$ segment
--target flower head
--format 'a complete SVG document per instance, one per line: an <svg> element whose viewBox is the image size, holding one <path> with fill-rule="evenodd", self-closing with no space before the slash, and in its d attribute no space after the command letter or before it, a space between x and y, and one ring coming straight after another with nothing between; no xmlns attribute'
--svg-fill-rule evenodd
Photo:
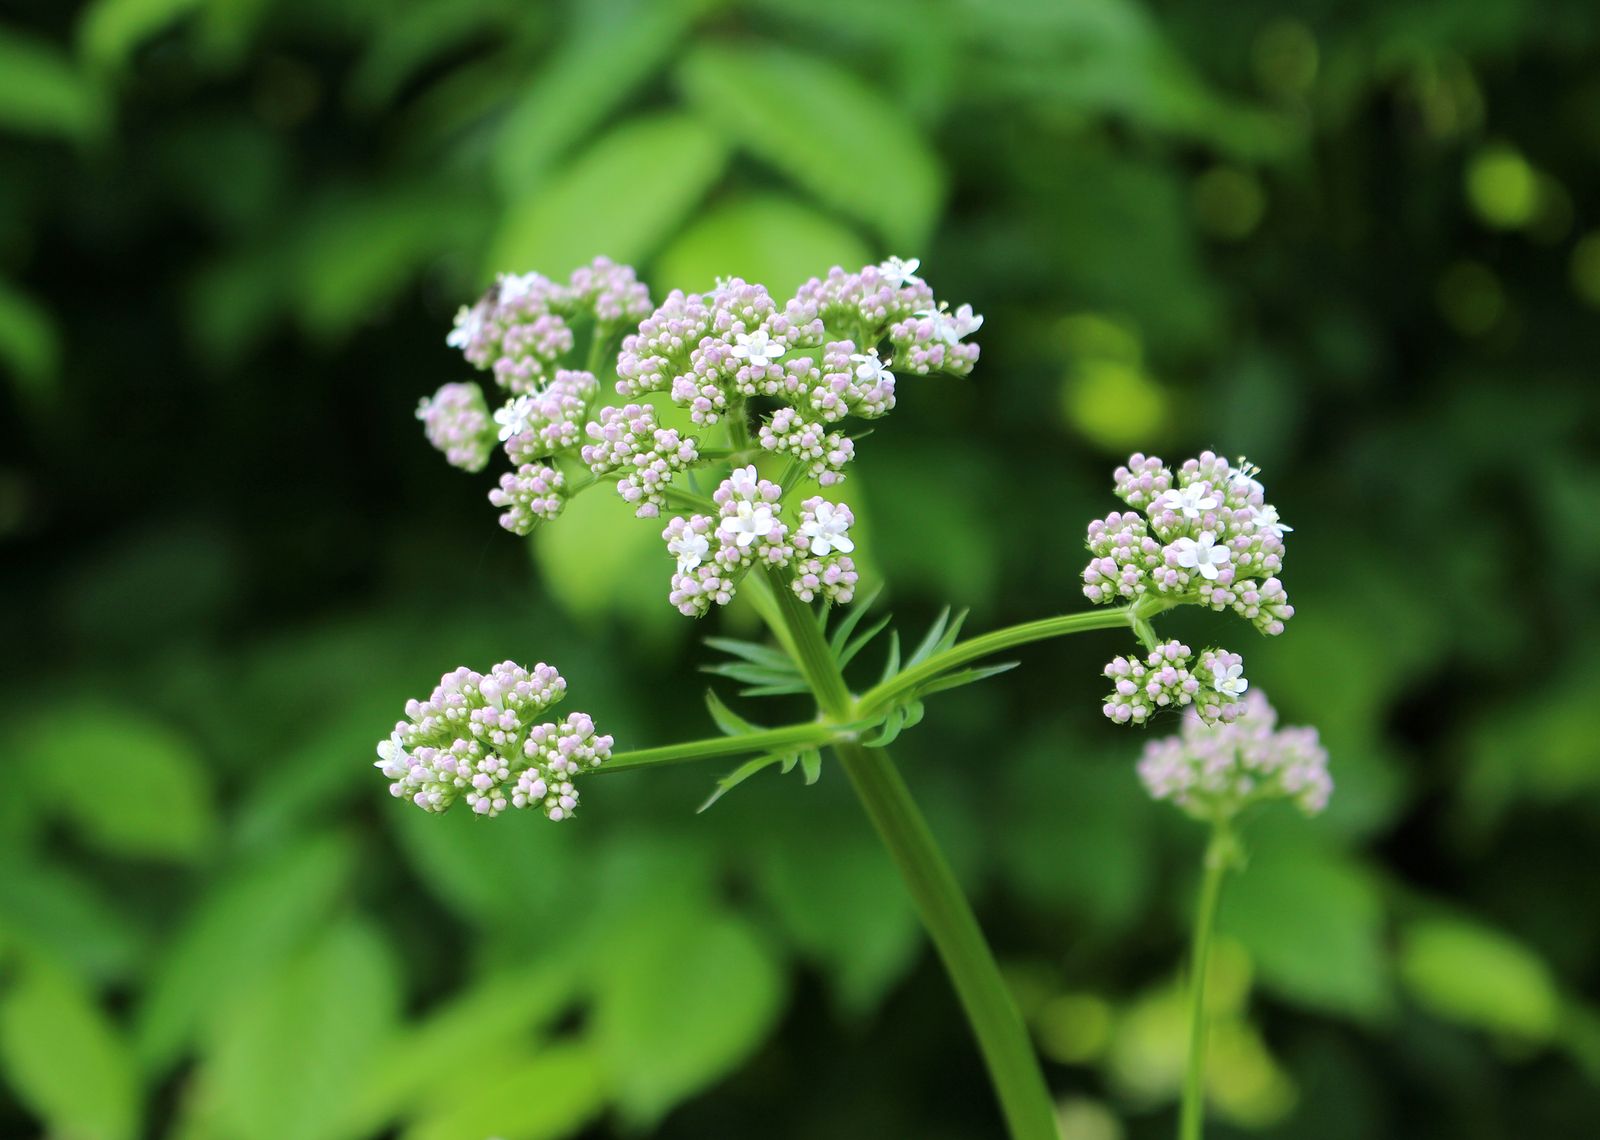
<svg viewBox="0 0 1600 1140"><path fill-rule="evenodd" d="M914 275L920 266L920 258L902 259L896 256L891 256L885 261L879 264L877 268L884 280L896 289L904 288L909 285L921 284L921 279Z"/></svg>
<svg viewBox="0 0 1600 1140"><path fill-rule="evenodd" d="M486 404L480 388L473 383L451 383L443 386L430 398L424 398L417 407L416 418L422 422L429 443L444 453L449 464L471 472L483 470L493 450L492 429Z"/></svg>
<svg viewBox="0 0 1600 1140"><path fill-rule="evenodd" d="M1170 800L1201 820L1226 820L1253 803L1288 798L1310 816L1324 809L1332 792L1327 755L1314 728L1277 728L1275 712L1260 691L1253 691L1241 700L1239 715L1227 724L1208 724L1193 712L1185 715L1178 734L1148 743L1138 768L1140 777L1152 798Z"/></svg>
<svg viewBox="0 0 1600 1140"><path fill-rule="evenodd" d="M407 702L406 716L378 746L376 766L391 782L390 793L430 812L442 812L462 798L474 813L492 818L509 808L535 808L556 822L572 815L579 801L573 778L602 764L611 755L612 737L598 734L590 716L575 712L558 721L540 718L565 695L566 682L554 668L541 662L530 671L507 660L483 675L464 667L445 675L427 700Z"/></svg>

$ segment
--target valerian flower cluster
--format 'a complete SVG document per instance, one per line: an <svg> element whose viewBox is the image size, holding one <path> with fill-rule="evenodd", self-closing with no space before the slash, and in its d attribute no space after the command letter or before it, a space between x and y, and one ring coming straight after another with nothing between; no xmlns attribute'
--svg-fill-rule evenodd
<svg viewBox="0 0 1600 1140"><path fill-rule="evenodd" d="M543 719L544 712L563 699L567 684L556 669L540 662L530 671L507 660L484 674L462 667L446 675L425 701L411 700L389 738L378 745L376 766L391 780L391 793L433 813L447 810L460 797L479 815L494 817L509 807L537 809L555 822L572 816L580 799L572 778L601 764L611 755L612 736L598 734L591 716L577 711L558 721Z"/></svg>
<svg viewBox="0 0 1600 1140"><path fill-rule="evenodd" d="M1334 788L1328 772L1328 756L1314 727L1276 727L1276 713L1259 690L1250 692L1239 704L1239 713L1231 723L1208 725L1192 710L1184 716L1179 734L1149 742L1137 770L1152 798L1171 801L1196 818L1223 823L1251 804L1280 799L1290 800L1309 816L1324 810Z"/></svg>
<svg viewBox="0 0 1600 1140"><path fill-rule="evenodd" d="M1292 530L1266 500L1258 469L1241 457L1234 465L1207 450L1173 470L1157 458L1136 454L1114 473L1115 492L1130 509L1090 522L1086 539L1091 558L1082 574L1084 595L1093 603L1192 604L1238 613L1265 635L1278 635L1294 612L1279 577L1284 557L1284 535ZM1104 670L1114 687L1104 706L1105 715L1120 723L1143 723L1157 709L1193 707L1204 722L1227 722L1242 714L1241 699L1248 688L1239 654L1208 647L1196 657L1187 645L1171 641L1152 648L1146 659L1115 658Z"/></svg>
<svg viewBox="0 0 1600 1140"><path fill-rule="evenodd" d="M670 518L661 534L673 564L667 598L684 614L696 617L732 600L744 575L759 565L777 573L801 600L851 601L856 587L852 510L834 494L855 454L855 442L840 425L846 418L876 419L894 408L897 375L970 374L980 349L966 339L983 324L968 304L952 311L917 274L919 261L892 258L852 273L836 267L780 302L762 285L730 277L704 293L671 292L657 307L631 269L600 258L561 284L535 273L502 276L476 304L461 309L447 342L490 377L504 404L492 412L477 385L449 383L418 407L429 440L458 468L481 471L498 443L512 466L489 495L505 528L521 535L559 516L572 495L601 480L611 481L639 518L654 519L673 506L690 510ZM594 371L620 336L613 377L603 384ZM587 368L573 367L580 342L587 345ZM609 384L624 403L605 404L600 395ZM670 406L680 426L662 423ZM803 494L808 483L828 494Z"/></svg>

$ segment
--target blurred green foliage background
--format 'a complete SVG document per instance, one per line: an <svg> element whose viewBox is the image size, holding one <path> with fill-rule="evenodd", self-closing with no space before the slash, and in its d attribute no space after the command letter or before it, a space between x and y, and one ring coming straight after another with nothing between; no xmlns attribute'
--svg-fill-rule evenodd
<svg viewBox="0 0 1600 1140"><path fill-rule="evenodd" d="M763 776L696 817L718 769L698 766L597 781L574 825L426 817L391 801L368 762L402 703L458 663L550 659L622 748L706 734L698 637L749 620L737 612L696 625L671 611L656 530L594 494L530 546L497 530L483 478L448 470L411 418L417 398L469 370L443 343L452 312L501 269L564 273L599 252L638 263L656 294L738 272L785 291L827 266L919 254L938 293L988 314L975 378L904 386L899 410L863 445L851 495L898 620L919 626L944 602L973 607L972 630L1079 607L1082 526L1111 508L1109 469L1130 451L1248 453L1295 531L1286 582L1301 615L1271 644L1199 614L1170 628L1234 645L1289 721L1322 728L1339 788L1324 820L1263 819L1224 902L1212 1092L1220 1137L1577 1137L1600 1122L1600 766L1596 356L1600 346L1600 8L1584 1L1082 2L310 0L9 0L0 19L0 633L6 665L0 848L0 1134L119 1138L979 1137L999 1128L974 1050L890 867L834 771L814 788ZM1102 721L1098 669L1126 640L1103 633L1026 650L1019 672L943 700L896 749L1014 978L1074 1140L1169 1135L1181 1044L1177 983L1201 830L1143 798L1131 767L1142 737Z"/></svg>

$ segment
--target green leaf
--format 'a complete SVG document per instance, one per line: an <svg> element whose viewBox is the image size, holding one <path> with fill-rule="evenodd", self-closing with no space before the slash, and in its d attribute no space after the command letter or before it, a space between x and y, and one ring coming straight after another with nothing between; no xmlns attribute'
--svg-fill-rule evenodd
<svg viewBox="0 0 1600 1140"><path fill-rule="evenodd" d="M896 739L906 724L907 711L905 706L897 706L889 711L876 733L861 742L868 747L886 747Z"/></svg>
<svg viewBox="0 0 1600 1140"><path fill-rule="evenodd" d="M112 855L170 860L196 860L212 845L218 827L207 768L188 742L166 727L128 709L59 705L43 712L40 728L25 735L20 754L43 809L64 818L84 839ZM116 795L85 793L85 789L116 788Z"/></svg>
<svg viewBox="0 0 1600 1140"><path fill-rule="evenodd" d="M709 45L694 50L681 63L677 77L687 98L732 139L800 184L822 201L877 227L888 240L906 250L919 249L927 240L940 209L944 183L936 157L921 136L918 126L887 97L846 71L808 55L750 40L733 46Z"/></svg>
<svg viewBox="0 0 1600 1140"><path fill-rule="evenodd" d="M104 128L105 106L99 90L51 45L0 26L0 130L47 136L57 135L81 141L97 135Z"/></svg>
<svg viewBox="0 0 1600 1140"><path fill-rule="evenodd" d="M1240 940L1255 959L1263 983L1291 1001L1368 1021L1387 1013L1391 999L1383 942L1383 909L1372 875L1346 855L1295 842L1249 845L1249 867L1242 873L1230 875L1223 887L1218 928ZM1285 899L1294 902L1293 921L1285 921Z"/></svg>
<svg viewBox="0 0 1600 1140"><path fill-rule="evenodd" d="M540 961L488 977L395 1037L371 1056L344 1123L352 1136L382 1133L384 1124L401 1117L425 1119L446 1111L458 1099L454 1085L441 1085L436 1075L449 1069L470 1070L489 1085L520 1068L518 1057L531 1035L559 1015L576 998L576 971L561 959Z"/></svg>
<svg viewBox="0 0 1600 1140"><path fill-rule="evenodd" d="M19 1099L48 1124L51 1135L92 1140L118 1140L139 1135L140 1092L131 1049L82 983L46 958L24 961L0 995L0 1057L4 1063L6 1083Z"/></svg>
<svg viewBox="0 0 1600 1140"><path fill-rule="evenodd" d="M729 655L739 657L754 664L768 667L777 671L795 671L795 665L788 655L776 648L758 643L722 637L709 637L704 639L706 645Z"/></svg>
<svg viewBox="0 0 1600 1140"><path fill-rule="evenodd" d="M95 67L111 70L119 69L140 45L203 6L207 0L93 0L79 15L77 29L80 48L87 61Z"/></svg>
<svg viewBox="0 0 1600 1140"><path fill-rule="evenodd" d="M707 708L717 726L725 735L736 736L759 730L761 726L756 725L739 716L726 706L713 690L707 689L705 697Z"/></svg>
<svg viewBox="0 0 1600 1140"><path fill-rule="evenodd" d="M885 615L855 638L837 654L838 665L842 671L890 622L892 615Z"/></svg>
<svg viewBox="0 0 1600 1140"><path fill-rule="evenodd" d="M829 640L830 649L836 658L840 655L854 631L870 610L883 591L880 585L863 599L858 600L836 626Z"/></svg>
<svg viewBox="0 0 1600 1140"><path fill-rule="evenodd" d="M360 920L347 918L321 932L317 939L273 971L252 978L249 993L219 1026L187 1104L203 1132L246 1140L326 1140L349 1135L342 1126L368 1057L388 1040L396 1021L400 997L395 962L384 937Z"/></svg>
<svg viewBox="0 0 1600 1140"><path fill-rule="evenodd" d="M750 759L725 776L718 780L716 789L704 803L697 809L697 813L705 812L732 789L771 765L788 759L789 754L779 753L772 753Z"/></svg>
<svg viewBox="0 0 1600 1140"><path fill-rule="evenodd" d="M820 778L822 770L822 757L820 751L816 749L810 749L800 753L800 762L804 777L804 781L807 786L814 785Z"/></svg>
<svg viewBox="0 0 1600 1140"><path fill-rule="evenodd" d="M1537 954L1507 935L1481 925L1457 919L1429 919L1411 924L1404 932L1399 955L1399 974L1418 1002L1439 1017L1465 1025L1544 1043L1555 1035L1562 1017L1562 997L1547 965Z"/></svg>
<svg viewBox="0 0 1600 1140"><path fill-rule="evenodd" d="M775 296L787 295L831 265L860 266L873 260L870 250L853 229L805 204L776 194L743 194L716 202L698 214L656 260L653 278L665 288L704 289L719 276L733 275L766 283Z"/></svg>
<svg viewBox="0 0 1600 1140"><path fill-rule="evenodd" d="M583 21L575 34L562 38L553 55L538 68L527 91L513 104L502 125L493 150L493 173L501 193L511 200L528 192L568 148L587 137L638 87L674 55L682 38L702 12L716 5L719 0L649 0L625 5L621 12L613 5Z"/></svg>
<svg viewBox="0 0 1600 1140"><path fill-rule="evenodd" d="M0 927L5 941L67 966L95 982L126 979L144 954L144 941L116 901L110 898L91 880L78 877L58 863L7 858L0 870Z"/></svg>
<svg viewBox="0 0 1600 1140"><path fill-rule="evenodd" d="M488 271L535 268L552 276L562 275L602 253L624 262L642 262L674 232L719 177L727 157L725 146L716 134L694 118L682 113L633 120L605 135L563 169L560 176L537 188L528 188L508 206L499 231L491 244Z"/></svg>
<svg viewBox="0 0 1600 1140"><path fill-rule="evenodd" d="M677 913L670 916L645 913L638 925L613 941L598 975L594 1028L623 1116L633 1125L648 1126L679 1102L731 1072L756 1048L775 1024L783 1002L784 975L749 925L728 915Z"/></svg>
<svg viewBox="0 0 1600 1140"><path fill-rule="evenodd" d="M501 1077L471 1084L469 1095L456 1097L403 1132L403 1140L453 1140L491 1136L519 1140L552 1140L577 1134L604 1106L608 1082L604 1061L594 1046L586 1042L557 1044L519 1060Z"/></svg>
<svg viewBox="0 0 1600 1140"><path fill-rule="evenodd" d="M345 837L330 834L301 840L278 851L270 860L238 868L222 876L204 900L192 910L147 985L137 1021L137 1044L145 1066L158 1070L174 1059L197 1031L225 1017L233 1001L255 986L257 976L271 969L324 921L351 872L356 850Z"/></svg>
<svg viewBox="0 0 1600 1140"><path fill-rule="evenodd" d="M59 337L52 317L34 301L0 281L0 363L6 365L25 400L36 408L44 405L59 393L55 382L60 354ZM0 76L4 76L4 62L0 59Z"/></svg>
<svg viewBox="0 0 1600 1140"><path fill-rule="evenodd" d="M1006 662L988 666L976 667L946 674L917 688L916 693L920 697L972 684L1009 671L1017 667L1020 662Z"/></svg>

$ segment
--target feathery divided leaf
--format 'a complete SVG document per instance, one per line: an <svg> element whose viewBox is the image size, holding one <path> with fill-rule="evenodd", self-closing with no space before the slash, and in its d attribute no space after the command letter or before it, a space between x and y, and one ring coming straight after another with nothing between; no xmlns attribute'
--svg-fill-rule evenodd
<svg viewBox="0 0 1600 1140"><path fill-rule="evenodd" d="M716 789L696 812L701 814L707 810L728 792L762 770L776 763L784 761L786 754L773 753L756 757L742 764L726 776L717 781Z"/></svg>
<svg viewBox="0 0 1600 1140"><path fill-rule="evenodd" d="M763 726L757 725L741 717L726 706L713 690L707 688L705 698L708 711L720 731L729 736L736 736L761 730Z"/></svg>
<svg viewBox="0 0 1600 1140"><path fill-rule="evenodd" d="M942 675L920 686L915 691L918 698L975 683L1016 668L1019 663L1014 661L987 666L976 667Z"/></svg>
<svg viewBox="0 0 1600 1140"><path fill-rule="evenodd" d="M839 623L835 629L830 640L830 647L835 657L839 657L843 652L852 634L877 600L882 590L881 585L864 599L851 607L850 611Z"/></svg>

